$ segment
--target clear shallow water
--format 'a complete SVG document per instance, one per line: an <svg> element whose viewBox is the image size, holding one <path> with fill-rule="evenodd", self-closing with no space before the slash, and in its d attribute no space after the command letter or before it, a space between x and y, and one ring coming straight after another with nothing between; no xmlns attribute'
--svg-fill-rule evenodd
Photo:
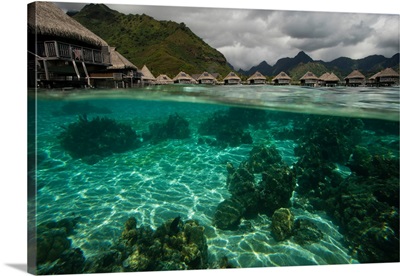
<svg viewBox="0 0 400 276"><path fill-rule="evenodd" d="M356 88L314 89L287 87L272 88L268 86L252 87L158 86L139 90L44 92L37 97L37 198L36 215L37 225L47 221L80 216L81 220L70 237L73 246L81 248L87 258L106 250L120 237L125 221L134 215L140 225L148 225L155 229L167 220L179 216L184 220L196 218L205 228L210 262L216 262L225 255L235 267L255 267L359 263L351 253L339 228L326 213L305 207L294 192L291 210L296 218L307 218L314 222L323 233L323 238L319 242L301 246L291 240L277 242L270 233L271 218L263 214L251 219L243 219L238 230L219 230L211 224L217 205L230 196L226 183L227 174L226 165L228 161L236 167L248 157L253 145L275 145L285 163L291 166L298 160L294 153L296 142L292 139L274 139L273 132L292 128L293 121L287 118L288 114L322 114L358 118L375 118L398 122L399 110L399 88L377 89ZM57 114L66 104L73 102L84 102L96 107L107 108L112 113L88 112L88 118L103 116L128 124L139 134L147 132L152 123L165 121L169 115L176 113L188 120L191 134L187 139L170 139L157 144L144 143L141 147L125 152L112 154L91 165L71 157L61 146L57 137L66 125L77 121L78 114ZM198 126L216 111L227 110L233 105L267 109L272 115L266 127L249 127L254 143L224 148L198 143ZM347 176L351 173L348 168L338 164L337 170ZM381 137L388 140L398 142L398 135L386 134ZM374 133L366 133L366 139L373 139Z"/></svg>

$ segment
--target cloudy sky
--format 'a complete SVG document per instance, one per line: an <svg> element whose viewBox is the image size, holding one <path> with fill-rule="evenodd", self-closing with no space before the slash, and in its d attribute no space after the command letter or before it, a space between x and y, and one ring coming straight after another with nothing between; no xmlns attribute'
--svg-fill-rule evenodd
<svg viewBox="0 0 400 276"><path fill-rule="evenodd" d="M158 20L171 20L179 23L183 22L197 35L214 48L220 51L235 68L247 69L265 60L273 66L279 58L295 56L299 51L304 51L314 59L320 59L327 61L343 56L356 59L365 57L372 54L379 54L390 57L399 51L399 14L392 14L399 9L387 12L383 11L360 11L355 10L343 11L332 10L319 6L319 11L307 8L302 0L303 5L294 10L290 1L282 1L289 5L273 8L258 5L251 9L223 4L216 8L208 3L202 2L203 6L194 6L186 1L183 7L181 3L169 2L171 6L157 6L166 4L148 0L146 5L127 5L122 1L94 1L94 3L105 3L112 9L128 14L147 14ZM78 10L89 2L82 3L57 3L65 10ZM339 5L340 1L332 1Z"/></svg>

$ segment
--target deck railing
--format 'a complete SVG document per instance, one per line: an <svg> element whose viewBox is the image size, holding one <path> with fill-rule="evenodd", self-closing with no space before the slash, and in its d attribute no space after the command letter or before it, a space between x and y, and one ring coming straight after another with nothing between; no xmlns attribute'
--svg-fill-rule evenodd
<svg viewBox="0 0 400 276"><path fill-rule="evenodd" d="M111 65L110 58L110 54L106 46L101 50L89 48L57 41L46 41L44 42L38 42L37 47L37 55L44 58L50 59L54 59L73 60L88 63L108 66Z"/></svg>

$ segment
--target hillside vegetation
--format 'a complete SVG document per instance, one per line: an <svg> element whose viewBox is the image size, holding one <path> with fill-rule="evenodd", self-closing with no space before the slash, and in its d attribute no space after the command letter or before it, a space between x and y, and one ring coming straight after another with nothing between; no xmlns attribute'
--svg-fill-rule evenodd
<svg viewBox="0 0 400 276"><path fill-rule="evenodd" d="M181 71L191 74L200 73L207 71L210 73L218 73L224 76L231 71L225 57L215 49L211 47L200 38L193 33L184 23L178 23L171 21L158 21L151 17L144 14L140 15L125 15L109 8L103 4L88 4L81 11L73 15L73 18L105 40L111 46L117 47L117 51L123 55L140 69L145 64L155 76L162 74L167 74L173 77Z"/></svg>

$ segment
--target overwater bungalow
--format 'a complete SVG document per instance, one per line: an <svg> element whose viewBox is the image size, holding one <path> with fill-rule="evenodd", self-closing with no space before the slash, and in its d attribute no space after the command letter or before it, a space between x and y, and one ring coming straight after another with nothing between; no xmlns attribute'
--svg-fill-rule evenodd
<svg viewBox="0 0 400 276"><path fill-rule="evenodd" d="M172 79L174 83L181 84L195 84L198 82L188 74L184 73L186 72L181 71Z"/></svg>
<svg viewBox="0 0 400 276"><path fill-rule="evenodd" d="M391 68L387 68L377 73L371 77L369 79L369 84L370 84L378 86L386 86L399 85L399 73L394 70L394 69Z"/></svg>
<svg viewBox="0 0 400 276"><path fill-rule="evenodd" d="M136 66L117 51L115 47L110 47L110 57L112 65L108 67L104 70L95 72L89 74L90 78L90 84L95 87L102 88L123 88L132 87L137 84L140 79L140 75Z"/></svg>
<svg viewBox="0 0 400 276"><path fill-rule="evenodd" d="M248 84L265 84L266 82L266 77L263 75L258 71L256 72L251 76L247 79Z"/></svg>
<svg viewBox="0 0 400 276"><path fill-rule="evenodd" d="M224 84L227 85L236 85L241 84L241 80L240 77L237 76L234 72L230 72L223 80Z"/></svg>
<svg viewBox="0 0 400 276"><path fill-rule="evenodd" d="M291 81L291 79L286 73L282 71L272 79L273 84L276 85L289 85Z"/></svg>
<svg viewBox="0 0 400 276"><path fill-rule="evenodd" d="M204 72L196 79L199 84L210 84L215 85L217 83L217 79L214 76L214 75L207 72Z"/></svg>
<svg viewBox="0 0 400 276"><path fill-rule="evenodd" d="M166 75L164 74L160 74L156 79L155 83L156 85L160 85L173 84L174 83L172 79Z"/></svg>
<svg viewBox="0 0 400 276"><path fill-rule="evenodd" d="M304 86L316 86L318 84L318 80L319 78L313 73L309 71L303 75L300 79L301 85Z"/></svg>
<svg viewBox="0 0 400 276"><path fill-rule="evenodd" d="M331 73L327 72L325 73L319 77L319 85L324 86L336 86L339 84L340 80L333 72Z"/></svg>
<svg viewBox="0 0 400 276"><path fill-rule="evenodd" d="M346 77L345 78L346 86L358 86L365 85L366 83L366 79L364 75L359 71L358 70L354 70Z"/></svg>
<svg viewBox="0 0 400 276"><path fill-rule="evenodd" d="M66 14L53 3L49 2L33 2L28 5L28 85L32 87L40 86L45 87L90 86L90 73L106 70L111 65L110 52L110 47L105 41L72 18Z"/></svg>
<svg viewBox="0 0 400 276"><path fill-rule="evenodd" d="M146 65L143 65L142 69L140 70L141 76L141 83L144 85L154 85L156 83L156 79L152 73L151 72Z"/></svg>

